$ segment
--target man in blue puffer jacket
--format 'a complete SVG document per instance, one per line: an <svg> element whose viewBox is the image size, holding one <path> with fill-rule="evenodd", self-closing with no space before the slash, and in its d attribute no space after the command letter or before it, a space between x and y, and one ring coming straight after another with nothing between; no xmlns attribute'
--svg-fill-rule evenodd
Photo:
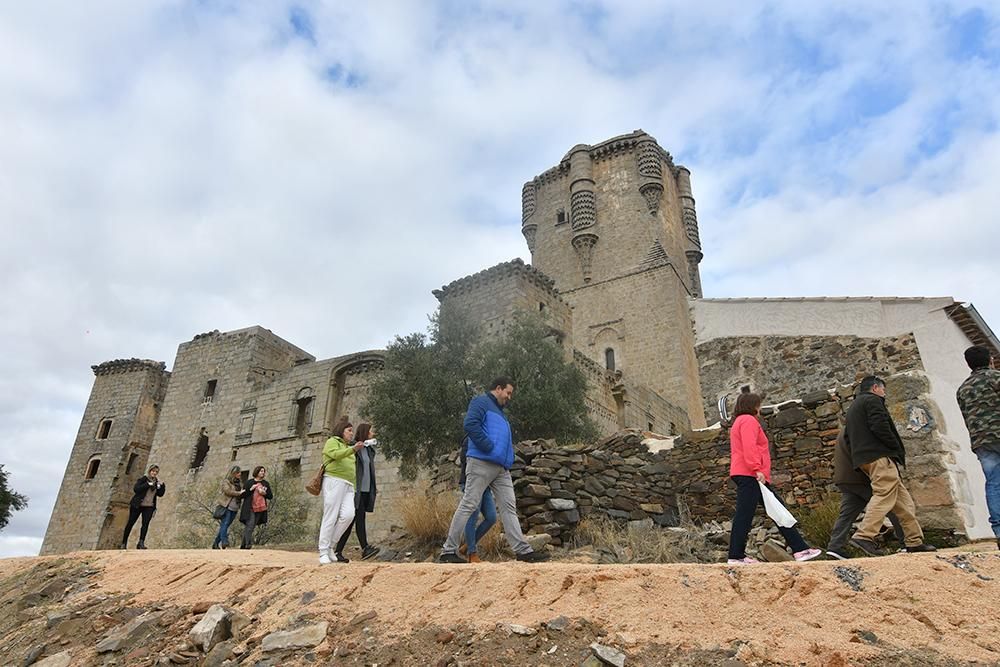
<svg viewBox="0 0 1000 667"><path fill-rule="evenodd" d="M456 552L470 516L478 512L484 492L489 487L495 499L506 538L518 561L539 562L549 559L546 551L533 551L525 539L519 523L513 485L509 471L514 461L514 452L510 425L503 412L503 408L511 398L514 390L513 384L506 376L493 380L490 391L471 399L464 422L466 452L467 456L466 481L464 493L451 522L448 536L438 561L448 563L466 563Z"/></svg>

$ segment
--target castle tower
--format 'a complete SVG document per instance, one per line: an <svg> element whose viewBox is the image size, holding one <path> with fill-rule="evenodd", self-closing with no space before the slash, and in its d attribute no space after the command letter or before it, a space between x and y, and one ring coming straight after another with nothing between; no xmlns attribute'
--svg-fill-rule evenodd
<svg viewBox="0 0 1000 667"><path fill-rule="evenodd" d="M558 165L525 184L522 191L522 230L532 256L532 265L554 280L560 295L573 306L573 336L576 347L605 368L624 371L626 375L688 411L692 427L705 425L688 299L701 297L699 266L702 257L689 170L674 165L671 157L651 136L640 130L592 146L575 145Z"/></svg>
<svg viewBox="0 0 1000 667"><path fill-rule="evenodd" d="M93 366L95 381L70 457L40 551L42 555L79 550L114 548L120 543L135 480L145 472L152 440L170 375L162 362L131 359L111 361Z"/></svg>

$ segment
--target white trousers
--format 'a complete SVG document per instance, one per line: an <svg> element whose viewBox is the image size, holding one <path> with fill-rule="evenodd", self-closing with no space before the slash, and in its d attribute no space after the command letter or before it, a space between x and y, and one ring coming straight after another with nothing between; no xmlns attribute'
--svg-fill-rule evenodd
<svg viewBox="0 0 1000 667"><path fill-rule="evenodd" d="M323 512L319 536L319 551L321 555L326 552L335 544L349 527L355 516L354 497L354 486L341 478L325 475L322 482Z"/></svg>

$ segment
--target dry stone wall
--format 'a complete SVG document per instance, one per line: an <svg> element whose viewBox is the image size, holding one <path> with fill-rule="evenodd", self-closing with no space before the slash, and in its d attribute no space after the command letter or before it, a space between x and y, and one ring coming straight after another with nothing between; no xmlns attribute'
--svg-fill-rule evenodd
<svg viewBox="0 0 1000 667"><path fill-rule="evenodd" d="M512 471L523 528L530 534L547 533L556 545L563 543L583 517L595 512L622 521L651 520L661 526L675 525L681 516L699 523L730 520L736 499L729 477L729 431L716 427L688 433L674 440L672 448L652 452L639 431L624 431L596 443L560 447L549 441L529 441L518 444L515 464ZM832 491L832 454L840 423L854 396L854 386L843 386L836 390L822 390L765 410L764 422L772 447L772 478L776 490L793 512L815 507ZM918 515L924 528L961 531L962 525L946 470L952 444L938 430L937 408L928 396L929 384L923 372L908 372L887 378L890 411L907 448L907 467L903 475L918 507ZM434 493L456 488L458 471L454 458L442 462L432 476Z"/></svg>

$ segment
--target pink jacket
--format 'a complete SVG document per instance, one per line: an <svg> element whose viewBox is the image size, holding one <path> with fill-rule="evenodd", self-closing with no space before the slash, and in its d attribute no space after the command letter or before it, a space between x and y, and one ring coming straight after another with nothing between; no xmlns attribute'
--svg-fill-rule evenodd
<svg viewBox="0 0 1000 667"><path fill-rule="evenodd" d="M740 415L734 422L730 431L731 455L730 476L749 476L754 477L758 471L763 472L768 484L771 480L771 464L768 440L757 419L751 415Z"/></svg>

